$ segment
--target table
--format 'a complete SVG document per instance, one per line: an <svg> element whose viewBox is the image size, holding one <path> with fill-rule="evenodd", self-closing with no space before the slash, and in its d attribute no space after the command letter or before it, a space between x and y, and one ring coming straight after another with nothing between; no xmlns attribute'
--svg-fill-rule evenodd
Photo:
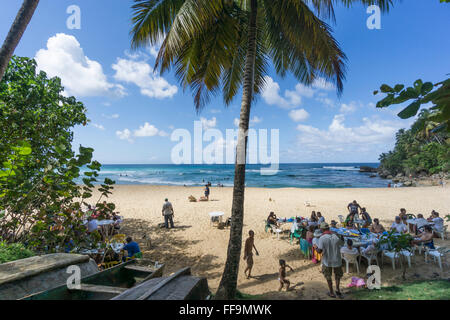
<svg viewBox="0 0 450 320"><path fill-rule="evenodd" d="M219 221L220 224L222 221L222 217L224 216L224 212L214 211L216 212L210 212L209 215L211 219L210 220L210 225L212 224L214 219L213 218L217 217Z"/></svg>

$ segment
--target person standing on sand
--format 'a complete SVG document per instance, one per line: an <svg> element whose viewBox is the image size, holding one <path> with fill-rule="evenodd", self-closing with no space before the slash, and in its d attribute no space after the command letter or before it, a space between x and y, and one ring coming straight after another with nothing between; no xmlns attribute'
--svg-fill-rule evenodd
<svg viewBox="0 0 450 320"><path fill-rule="evenodd" d="M335 298L337 298L333 290L332 273L334 272L336 284L336 293L340 298L344 298L339 288L340 284L340 280L343 276L342 265L342 261L340 249L344 244L343 239L339 237L335 234L331 232L327 223L322 223L320 227L322 231L322 235L319 239L317 250L318 254L322 254L322 272L327 281L329 289L328 296Z"/></svg>
<svg viewBox="0 0 450 320"><path fill-rule="evenodd" d="M254 232L255 231L251 230L249 232L249 236L246 240L244 250L244 257L243 259L247 261L247 266L245 270L244 269L244 273L247 277L247 279L250 279L251 275L251 271L253 266L253 249L254 247L257 257L259 254L254 244ZM247 276L247 272L248 270L248 274Z"/></svg>
<svg viewBox="0 0 450 320"><path fill-rule="evenodd" d="M164 218L164 220L165 228L169 229L169 222L171 228L174 228L173 218L174 214L174 211L172 205L168 200L166 197L162 210L162 214Z"/></svg>
<svg viewBox="0 0 450 320"><path fill-rule="evenodd" d="M286 285L286 291L289 291L290 283L291 282L287 279L286 278L286 270L287 266L292 271L294 271L294 269L288 265L286 264L285 260L281 259L279 261L280 266L279 273L279 277L278 279L280 283L280 287L279 287L278 291L281 291L285 283Z"/></svg>
<svg viewBox="0 0 450 320"><path fill-rule="evenodd" d="M207 200L209 201L209 199L210 189L208 184L205 185L204 193Z"/></svg>

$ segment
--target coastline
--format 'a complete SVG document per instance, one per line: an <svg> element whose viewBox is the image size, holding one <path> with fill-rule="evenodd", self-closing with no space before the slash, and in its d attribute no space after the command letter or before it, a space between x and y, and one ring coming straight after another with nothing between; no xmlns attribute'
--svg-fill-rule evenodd
<svg viewBox="0 0 450 320"><path fill-rule="evenodd" d="M288 188L246 188L243 236L243 242L249 230L255 230L255 244L261 256L255 256L254 279L246 280L243 274L245 262L241 260L238 281L238 289L248 294L264 294L266 298L277 299L301 298L326 299L326 282L319 272L320 266L304 260L297 245L289 244L288 232L291 224L286 224L282 229L287 231L280 235L280 241L273 235L264 232L265 220L270 211L274 211L280 218L296 216L309 216L312 210L320 211L329 223L331 219L338 220L338 215L346 215L346 207L349 202L356 200L367 209L372 218L378 218L385 227L389 227L400 208L405 207L409 213L421 213L428 217L433 208L443 216L450 213L450 187L383 188L345 188L323 189ZM116 185L109 200L115 203L119 212L125 218L121 232L133 237L141 244L144 257L165 263L167 274L186 266L191 266L193 274L205 276L212 291L216 290L222 273L226 255L229 236L229 228L219 229L210 225L209 211L223 211L225 220L231 214L232 187L211 187L210 202L189 202L187 198L192 195L198 199L204 193L200 187L128 185ZM277 283L278 259L284 259L297 271L288 275L292 283L304 283L292 292L276 293ZM161 211L166 196L172 202L175 212L174 221L176 229L168 230L159 228L158 224L163 222ZM438 269L437 265L432 263L425 264L419 257L417 266L407 270L409 277L420 270L421 277L431 277ZM393 282L402 274L386 265L383 271L383 286ZM343 286L349 283L351 276L357 276L353 273L343 277ZM436 245L449 245L449 240L436 239ZM147 247L143 239L144 235L151 238L151 247ZM307 208L304 201L309 201L312 206ZM445 276L450 276L450 270L446 270ZM96 199L97 190L92 199Z"/></svg>

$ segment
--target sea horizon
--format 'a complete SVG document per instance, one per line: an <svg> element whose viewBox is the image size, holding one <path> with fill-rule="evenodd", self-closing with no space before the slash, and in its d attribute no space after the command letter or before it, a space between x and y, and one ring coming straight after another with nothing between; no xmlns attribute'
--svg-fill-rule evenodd
<svg viewBox="0 0 450 320"><path fill-rule="evenodd" d="M261 168L268 168L270 165L252 164L246 164L246 187L279 188L293 187L300 188L375 188L386 187L390 181L381 178L377 175L359 170L360 166L378 167L379 163L375 162L363 163L322 163L280 163L277 173L273 175L261 175ZM229 187L233 186L234 172L234 164L191 164L187 165L165 164L103 164L97 180L101 181L105 178L113 179L118 185L150 185L173 186L202 186L209 182L215 187L220 186Z"/></svg>

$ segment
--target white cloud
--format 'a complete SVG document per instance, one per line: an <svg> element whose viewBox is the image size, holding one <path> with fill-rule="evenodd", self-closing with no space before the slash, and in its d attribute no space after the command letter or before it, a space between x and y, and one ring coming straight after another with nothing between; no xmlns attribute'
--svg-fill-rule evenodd
<svg viewBox="0 0 450 320"><path fill-rule="evenodd" d="M111 66L116 72L114 76L116 80L128 83L132 83L139 87L141 94L153 98L161 99L174 97L173 96L177 93L178 89L176 85L171 85L167 80L159 76L147 62L143 61L137 61L118 58L116 63Z"/></svg>
<svg viewBox="0 0 450 320"><path fill-rule="evenodd" d="M129 129L125 129L122 131L116 131L116 135L119 139L124 140L126 140L130 142L133 142L133 139L131 137L131 131Z"/></svg>
<svg viewBox="0 0 450 320"><path fill-rule="evenodd" d="M257 117L259 116L255 116L251 119L250 120L250 124L256 124L261 122L262 120L262 118Z"/></svg>
<svg viewBox="0 0 450 320"><path fill-rule="evenodd" d="M314 154L313 159L321 159L324 161L333 159L337 161L357 162L369 154L373 159L378 157L380 153L389 150L395 139L395 133L401 128L407 126L404 121L395 121L381 120L376 117L369 118L367 117L362 118L360 126L354 127L347 127L345 124L345 116L342 114L336 114L327 129L323 130L312 126L299 124L296 128L299 133L297 140L298 148L302 157L303 155Z"/></svg>
<svg viewBox="0 0 450 320"><path fill-rule="evenodd" d="M353 101L348 104L342 103L340 108L340 112L343 113L350 113L354 112L357 108L358 106L356 102Z"/></svg>
<svg viewBox="0 0 450 320"><path fill-rule="evenodd" d="M200 119L203 129L205 130L207 129L216 127L217 123L217 121L216 117L212 117L212 118L208 120L207 118L201 117Z"/></svg>
<svg viewBox="0 0 450 320"><path fill-rule="evenodd" d="M330 91L328 90L334 90L335 88L334 84L325 80L325 79L320 77L316 79L315 79L313 83L312 82L312 87L318 89Z"/></svg>
<svg viewBox="0 0 450 320"><path fill-rule="evenodd" d="M322 100L322 102L328 105L332 105L332 101L324 96L322 91L326 91L334 89L334 85L322 78L317 78L309 87L301 83L297 83L294 90L284 90L284 97L280 93L280 85L267 75L265 79L266 84L261 94L266 103L270 105L276 105L282 108L289 109L297 107L302 104L302 98L312 98L316 95L318 95L317 100Z"/></svg>
<svg viewBox="0 0 450 320"><path fill-rule="evenodd" d="M324 97L317 97L316 100L320 102L326 106L333 107L334 107L335 103L330 98Z"/></svg>
<svg viewBox="0 0 450 320"><path fill-rule="evenodd" d="M103 131L104 130L105 130L104 126L100 124L94 123L92 123L92 127L93 126L98 129Z"/></svg>
<svg viewBox="0 0 450 320"><path fill-rule="evenodd" d="M302 109L294 109L296 110L292 110L289 112L289 116L293 121L298 122L306 120L309 116L309 114L306 110Z"/></svg>
<svg viewBox="0 0 450 320"><path fill-rule="evenodd" d="M258 123L262 122L262 118L258 117L259 116L255 116L249 120L249 125L251 126ZM235 118L234 120L234 124L236 127L240 127L239 126L240 119L239 118Z"/></svg>
<svg viewBox="0 0 450 320"><path fill-rule="evenodd" d="M109 115L105 114L102 114L103 117L109 119L117 119L119 118L119 114L113 114Z"/></svg>
<svg viewBox="0 0 450 320"><path fill-rule="evenodd" d="M122 140L126 140L130 142L134 142L134 138L148 137L159 136L164 137L168 136L168 133L162 130L157 129L155 126L145 121L144 125L139 126L139 128L133 131L133 133L128 129L127 128L122 131L116 131L116 134L118 138Z"/></svg>
<svg viewBox="0 0 450 320"><path fill-rule="evenodd" d="M100 63L90 59L86 56L77 39L73 36L62 33L59 33L54 36L49 38L47 42L47 48L39 50L36 54L35 58L37 63L38 69L44 71L51 77L58 76L61 80L62 84L65 88L65 94L79 97L94 96L114 95L118 97L122 97L126 95L124 87L120 85L108 82L107 78Z"/></svg>
<svg viewBox="0 0 450 320"><path fill-rule="evenodd" d="M219 109L210 109L209 112L213 114L221 113L221 110Z"/></svg>
<svg viewBox="0 0 450 320"><path fill-rule="evenodd" d="M271 105L275 105L279 107L287 109L295 107L301 104L301 97L292 91L286 91L285 98L279 95L279 90L280 92L280 87L277 82L273 81L271 77L265 75L265 85L262 91L261 95L267 104Z"/></svg>
<svg viewBox="0 0 450 320"><path fill-rule="evenodd" d="M134 137L150 137L158 135L161 136L167 136L167 134L165 131L161 131L155 127L156 126L150 124L147 122L146 121L144 125L139 127L139 129L135 130L133 134Z"/></svg>

